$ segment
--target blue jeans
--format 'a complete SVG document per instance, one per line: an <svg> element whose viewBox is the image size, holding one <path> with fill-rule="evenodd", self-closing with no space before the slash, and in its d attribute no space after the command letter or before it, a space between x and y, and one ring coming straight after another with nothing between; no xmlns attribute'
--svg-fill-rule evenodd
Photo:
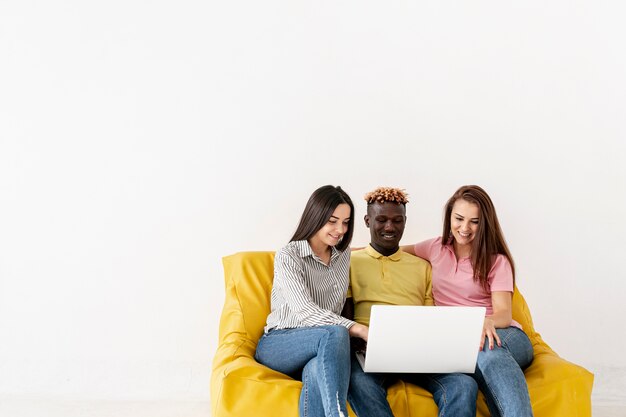
<svg viewBox="0 0 626 417"><path fill-rule="evenodd" d="M348 329L342 326L321 326L290 329L273 330L262 336L258 343L255 358L259 362L277 371L288 375L296 379L301 379L303 383L299 404L299 416L304 417L347 417L347 395L350 372L350 346Z"/></svg>
<svg viewBox="0 0 626 417"><path fill-rule="evenodd" d="M353 355L348 401L358 417L393 417L392 411L387 400L387 386L396 380L401 379L423 387L431 393L439 409L438 417L476 417L476 401L478 389L477 384L471 376L459 373L441 374L399 374L365 373Z"/></svg>
<svg viewBox="0 0 626 417"><path fill-rule="evenodd" d="M533 350L531 342L525 333L517 327L495 329L503 345L499 347L494 343L494 349L489 351L487 338L485 341L485 345L478 355L476 370L473 376L484 395L492 417L533 417L527 385L523 371L533 360Z"/></svg>

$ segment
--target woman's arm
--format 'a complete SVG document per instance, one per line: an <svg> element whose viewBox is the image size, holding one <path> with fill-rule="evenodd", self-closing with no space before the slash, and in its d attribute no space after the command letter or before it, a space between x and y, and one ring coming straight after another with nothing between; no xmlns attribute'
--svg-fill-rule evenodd
<svg viewBox="0 0 626 417"><path fill-rule="evenodd" d="M483 336L488 336L489 348L492 349L494 341L501 347L501 342L497 334L495 329L510 327L512 320L512 295L514 288L512 267L507 258L502 255L498 255L489 272L489 283L491 291L491 300L493 313L485 318L483 330ZM484 344L484 337L481 339L481 350Z"/></svg>
<svg viewBox="0 0 626 417"><path fill-rule="evenodd" d="M349 328L349 332L350 336L360 338L367 342L369 327L364 325L356 323ZM354 320L354 308L353 297L347 298L341 314L344 317L350 320Z"/></svg>
<svg viewBox="0 0 626 417"><path fill-rule="evenodd" d="M426 260L430 262L433 254L433 250L436 250L437 244L440 238L436 238L420 242L414 245L404 245L400 248L405 252L410 254L421 258Z"/></svg>
<svg viewBox="0 0 626 417"><path fill-rule="evenodd" d="M493 349L494 343L494 339L498 346L501 346L501 342L496 332L496 328L505 328L511 326L512 316L512 296L511 292L505 291L493 291L491 295L493 314L485 317L483 329L483 334L481 340L480 349L482 350L484 345L485 335L488 339L489 349Z"/></svg>
<svg viewBox="0 0 626 417"><path fill-rule="evenodd" d="M350 327L349 330L349 335L353 337L357 337L363 339L366 343L368 339L368 334L369 330L368 326L363 325L359 323L356 323Z"/></svg>
<svg viewBox="0 0 626 417"><path fill-rule="evenodd" d="M416 245L404 245L400 247L402 250L403 251L410 254L415 256L415 252L414 247Z"/></svg>
<svg viewBox="0 0 626 417"><path fill-rule="evenodd" d="M284 252L280 251L276 253L274 265L275 270L274 281L274 290L279 291L281 296L285 303L289 306L289 310L296 316L297 320L307 326L326 325L341 325L350 328L354 326L355 322L321 307L312 299L310 290L304 282L304 269L306 266L302 264L300 260Z"/></svg>

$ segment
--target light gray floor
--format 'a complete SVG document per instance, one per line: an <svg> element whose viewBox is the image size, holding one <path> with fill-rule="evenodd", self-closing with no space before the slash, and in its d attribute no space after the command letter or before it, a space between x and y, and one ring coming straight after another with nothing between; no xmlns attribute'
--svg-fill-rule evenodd
<svg viewBox="0 0 626 417"><path fill-rule="evenodd" d="M25 398L6 398L0 398L0 416L7 417L210 417L210 406L209 401L101 401L41 399ZM621 407L613 406L593 407L593 417L626 417L626 406Z"/></svg>
<svg viewBox="0 0 626 417"><path fill-rule="evenodd" d="M599 407L593 407L593 417L626 417L626 406L619 407L615 406L601 406L603 407L597 406Z"/></svg>
<svg viewBox="0 0 626 417"><path fill-rule="evenodd" d="M92 401L82 400L64 400L16 398L0 398L0 416L5 417L210 417L210 403L206 401L112 401L96 400Z"/></svg>

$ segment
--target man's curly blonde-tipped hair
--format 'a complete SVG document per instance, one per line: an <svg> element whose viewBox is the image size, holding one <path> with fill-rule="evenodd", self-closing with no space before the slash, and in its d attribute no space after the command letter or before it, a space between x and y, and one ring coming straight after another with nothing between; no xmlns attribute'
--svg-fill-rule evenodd
<svg viewBox="0 0 626 417"><path fill-rule="evenodd" d="M379 187L373 191L365 194L364 198L367 203L370 204L377 202L381 203L390 202L394 202L398 204L404 204L408 203L408 195L404 189L385 187Z"/></svg>

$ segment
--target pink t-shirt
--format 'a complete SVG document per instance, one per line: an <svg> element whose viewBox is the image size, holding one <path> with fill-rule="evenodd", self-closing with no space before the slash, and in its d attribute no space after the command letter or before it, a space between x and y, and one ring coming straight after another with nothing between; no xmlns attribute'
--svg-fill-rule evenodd
<svg viewBox="0 0 626 417"><path fill-rule="evenodd" d="M479 282L473 280L473 269L469 256L457 260L452 245L442 245L440 237L416 244L414 249L417 256L429 261L432 266L432 291L436 306L479 306L486 307L486 315L493 314L491 291L507 291L512 293L514 289L511 265L504 255L498 254L488 274L488 281L489 289L485 290ZM512 325L521 328L519 323L512 321Z"/></svg>

